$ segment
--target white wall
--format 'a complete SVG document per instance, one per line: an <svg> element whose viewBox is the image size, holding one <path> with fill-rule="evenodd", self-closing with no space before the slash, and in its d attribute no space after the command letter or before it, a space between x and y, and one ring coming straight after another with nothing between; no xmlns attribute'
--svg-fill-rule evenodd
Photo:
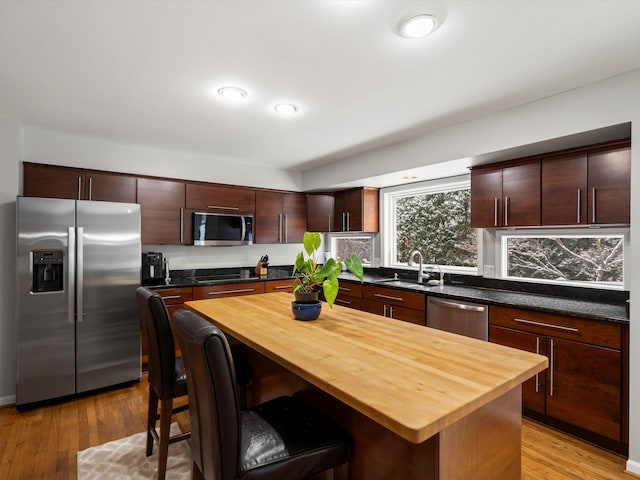
<svg viewBox="0 0 640 480"><path fill-rule="evenodd" d="M23 125L23 160L27 162L43 163L144 175L149 175L198 181L298 191L301 185L301 174L293 172L222 160L206 155L123 144L96 138L48 129L32 125Z"/></svg>
<svg viewBox="0 0 640 480"><path fill-rule="evenodd" d="M13 402L15 392L16 358L15 342L16 336L15 319L15 261L16 257L15 228L16 221L15 210L15 200L18 193L19 175L19 138L20 130L18 121L0 114L0 164L2 171L0 178L0 404Z"/></svg>
<svg viewBox="0 0 640 480"><path fill-rule="evenodd" d="M327 185L347 183L374 176L436 163L490 154L504 150L628 122L632 122L632 149L631 238L627 273L631 295L631 314L630 341L631 345L630 400L630 451L627 469L640 475L640 408L640 346L640 280L638 269L632 267L640 264L640 237L636 233L640 225L640 142L640 69L631 72L508 110L421 135L409 141L379 149L306 171L302 175L302 190L322 189Z"/></svg>

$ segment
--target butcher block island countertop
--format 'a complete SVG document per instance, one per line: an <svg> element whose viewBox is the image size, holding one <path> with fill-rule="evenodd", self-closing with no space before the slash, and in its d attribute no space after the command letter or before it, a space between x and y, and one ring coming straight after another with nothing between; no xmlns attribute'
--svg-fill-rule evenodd
<svg viewBox="0 0 640 480"><path fill-rule="evenodd" d="M271 293L186 302L187 307L207 318L225 332L257 352L408 442L418 444L434 438L454 425L462 425L465 418L490 406L507 402L512 425L516 409L518 425L517 451L519 457L520 385L547 367L547 359L542 356L334 305L332 309L324 303L319 320L307 322L294 320L291 310L292 295L288 293ZM441 465L433 477L425 476L420 478L454 478L458 475L445 476ZM475 470L470 478L482 478ZM489 414L493 423L495 412Z"/></svg>

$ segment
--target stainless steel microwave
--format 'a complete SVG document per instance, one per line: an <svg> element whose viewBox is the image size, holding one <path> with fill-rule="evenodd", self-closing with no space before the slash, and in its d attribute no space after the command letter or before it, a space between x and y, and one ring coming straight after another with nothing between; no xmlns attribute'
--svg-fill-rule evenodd
<svg viewBox="0 0 640 480"><path fill-rule="evenodd" d="M253 216L249 215L228 214L224 214L200 212L193 212L193 246L226 246L249 245L253 244Z"/></svg>

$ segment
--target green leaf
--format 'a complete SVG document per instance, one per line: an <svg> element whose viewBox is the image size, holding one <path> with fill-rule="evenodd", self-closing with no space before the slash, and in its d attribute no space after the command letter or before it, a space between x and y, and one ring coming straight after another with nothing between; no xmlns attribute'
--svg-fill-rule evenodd
<svg viewBox="0 0 640 480"><path fill-rule="evenodd" d="M327 278L322 284L325 299L327 303L331 308L338 294L339 286L337 278Z"/></svg>
<svg viewBox="0 0 640 480"><path fill-rule="evenodd" d="M321 235L317 232L305 232L303 238L303 245L306 252L309 257L313 255L321 245Z"/></svg>
<svg viewBox="0 0 640 480"><path fill-rule="evenodd" d="M302 271L302 269L305 263L304 256L302 252L300 252L297 256L295 260L293 272L294 275L297 271Z"/></svg>
<svg viewBox="0 0 640 480"><path fill-rule="evenodd" d="M345 259L345 263L348 270L352 273L362 282L364 273L363 267L360 259L355 254L350 258Z"/></svg>

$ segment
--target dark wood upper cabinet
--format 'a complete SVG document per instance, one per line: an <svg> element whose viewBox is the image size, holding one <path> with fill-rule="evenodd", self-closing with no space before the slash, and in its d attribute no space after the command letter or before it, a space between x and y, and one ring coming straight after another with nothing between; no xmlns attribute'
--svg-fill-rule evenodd
<svg viewBox="0 0 640 480"><path fill-rule="evenodd" d="M135 203L137 199L136 190L136 177L127 175L123 175L101 172L86 171L85 176L86 196L87 200Z"/></svg>
<svg viewBox="0 0 640 480"><path fill-rule="evenodd" d="M531 158L474 168L471 172L471 225L475 228L490 228L516 226L571 226L601 224L626 225L630 223L630 188L631 156L630 143L627 139L577 148L546 155L541 159Z"/></svg>
<svg viewBox="0 0 640 480"><path fill-rule="evenodd" d="M28 163L23 163L23 195L29 197L56 198L80 200L84 198L84 170L72 168Z"/></svg>
<svg viewBox="0 0 640 480"><path fill-rule="evenodd" d="M314 232L329 232L333 231L334 215L334 206L335 200L333 194L307 194L307 230Z"/></svg>
<svg viewBox="0 0 640 480"><path fill-rule="evenodd" d="M613 148L606 148L588 151L588 198L587 217L589 223L598 224L630 224L630 198L631 152L630 145L624 145Z"/></svg>
<svg viewBox="0 0 640 480"><path fill-rule="evenodd" d="M56 198L136 203L136 177L122 174L39 164L24 163L23 190L25 196L33 197Z"/></svg>
<svg viewBox="0 0 640 480"><path fill-rule="evenodd" d="M220 213L254 214L255 210L255 190L248 188L229 186L213 185L190 183L186 183L186 208L195 210L214 211Z"/></svg>
<svg viewBox="0 0 640 480"><path fill-rule="evenodd" d="M307 206L305 194L264 191L258 190L256 194L255 231L255 243L262 244L285 243L301 243L307 227Z"/></svg>
<svg viewBox="0 0 640 480"><path fill-rule="evenodd" d="M472 170L471 175L471 226L474 228L490 228L503 226L502 217L502 168Z"/></svg>
<svg viewBox="0 0 640 480"><path fill-rule="evenodd" d="M630 148L628 144L623 144L576 152L563 155L544 158L542 162L542 225L625 224L630 224Z"/></svg>
<svg viewBox="0 0 640 480"><path fill-rule="evenodd" d="M183 244L182 232L185 201L185 182L145 178L138 178L137 183L138 202L141 206L142 244Z"/></svg>
<svg viewBox="0 0 640 480"><path fill-rule="evenodd" d="M542 160L541 208L542 214L542 225L566 225L587 224L587 152L580 152L556 157L547 157Z"/></svg>
<svg viewBox="0 0 640 480"><path fill-rule="evenodd" d="M489 228L515 226L531 226L540 225L540 159L533 159L527 161L507 166L500 166L484 167L472 170L471 177L471 225L475 228Z"/></svg>
<svg viewBox="0 0 640 480"><path fill-rule="evenodd" d="M502 182L504 203L503 208L504 212L503 221L504 226L531 226L540 225L540 159L527 162L521 165L516 165L504 168Z"/></svg>
<svg viewBox="0 0 640 480"><path fill-rule="evenodd" d="M375 232L379 232L379 198L378 189L368 188L356 188L348 190L336 192L334 195L335 200L334 209L335 214L334 223L334 231Z"/></svg>

